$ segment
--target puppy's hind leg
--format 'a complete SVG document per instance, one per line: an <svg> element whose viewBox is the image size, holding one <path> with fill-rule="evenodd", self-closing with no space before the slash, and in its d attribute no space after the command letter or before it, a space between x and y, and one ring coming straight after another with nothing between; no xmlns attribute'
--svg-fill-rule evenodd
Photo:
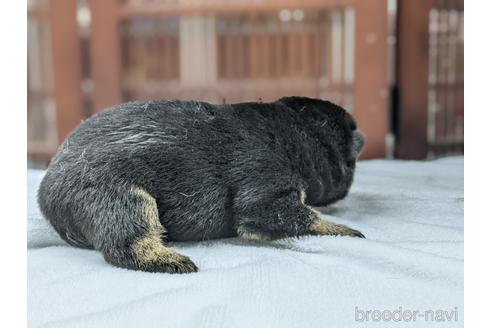
<svg viewBox="0 0 492 328"><path fill-rule="evenodd" d="M99 242L96 248L102 252L106 261L116 266L136 270L152 272L179 273L197 272L198 268L188 257L181 255L174 250L164 246L163 241L165 230L159 220L157 205L155 200L150 194L140 187L132 187L123 191L118 195L113 195L113 204L107 206L107 211L99 214L106 215L95 228L100 228L100 232L97 237Z"/></svg>

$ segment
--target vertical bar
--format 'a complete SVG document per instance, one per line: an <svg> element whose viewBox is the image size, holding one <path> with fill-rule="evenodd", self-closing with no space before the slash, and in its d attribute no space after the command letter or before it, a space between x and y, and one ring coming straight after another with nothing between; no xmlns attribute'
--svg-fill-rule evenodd
<svg viewBox="0 0 492 328"><path fill-rule="evenodd" d="M283 48L283 37L284 33L283 32L278 25L276 31L276 36L275 40L276 44L275 49L275 76L278 78L282 78L284 75L284 71L283 58L283 56L284 58L282 46Z"/></svg>
<svg viewBox="0 0 492 328"><path fill-rule="evenodd" d="M332 53L331 60L332 58L331 64L332 82L337 85L339 84L342 78L342 21L341 11L338 9L336 9L331 12L331 45Z"/></svg>
<svg viewBox="0 0 492 328"><path fill-rule="evenodd" d="M208 16L205 20L205 24L204 28L205 32L202 38L205 40L204 49L204 54L206 57L206 63L207 63L205 80L207 81L207 85L213 86L217 81L217 50L215 46L217 37L216 32L216 18L213 16Z"/></svg>
<svg viewBox="0 0 492 328"><path fill-rule="evenodd" d="M439 66L438 59L439 48L438 44L439 28L439 12L435 8L429 11L429 59L428 94L428 118L427 143L434 143L437 139L437 119L438 101L437 97L438 93L438 70Z"/></svg>
<svg viewBox="0 0 492 328"><path fill-rule="evenodd" d="M69 132L83 120L82 104L81 81L81 71L80 48L78 28L76 17L76 0L50 0L50 10L51 35L52 45L53 76L54 96L56 107L56 111L58 142L61 143Z"/></svg>
<svg viewBox="0 0 492 328"><path fill-rule="evenodd" d="M174 79L175 75L173 72L172 53L172 37L168 34L163 34L161 42L161 78L168 80Z"/></svg>
<svg viewBox="0 0 492 328"><path fill-rule="evenodd" d="M259 72L262 79L264 79L268 77L268 35L266 29L265 24L262 20L261 25L261 33L259 37L260 37L260 45L259 66Z"/></svg>
<svg viewBox="0 0 492 328"><path fill-rule="evenodd" d="M350 7L346 7L344 11L344 59L345 57L344 64L343 75L344 79L343 88L343 102L344 106L348 111L352 112L353 102L352 87L354 80L354 58L355 54L354 45L355 32L354 34L355 26L355 21L354 10Z"/></svg>
<svg viewBox="0 0 492 328"><path fill-rule="evenodd" d="M305 78L309 76L309 66L312 59L310 56L309 41L309 37L312 24L313 24L311 20L309 20L302 22L294 22L295 26L299 29L299 37L298 42L299 50L298 57L299 55L298 67L299 71L298 76Z"/></svg>
<svg viewBox="0 0 492 328"><path fill-rule="evenodd" d="M441 141L446 142L447 140L448 126L447 124L449 112L447 101L448 87L447 82L447 78L449 70L448 55L448 33L449 29L448 22L448 16L449 12L446 7L448 3L443 1L440 7L439 23L440 27L439 61L441 63L439 80L440 92L440 100L441 104L439 109L441 117L440 118L440 123L442 127Z"/></svg>
<svg viewBox="0 0 492 328"><path fill-rule="evenodd" d="M353 112L358 124L359 129L366 134L366 146L362 155L366 158L384 157L386 150L385 141L389 128L387 59L388 55L387 49L388 23L387 0L374 0L368 1L358 0L354 2L355 26L355 47L356 53L354 66L354 105Z"/></svg>
<svg viewBox="0 0 492 328"><path fill-rule="evenodd" d="M249 33L245 33L244 28L241 33L242 33L242 37L244 48L244 55L245 59L244 64L244 79L250 79L251 77L251 67L250 46L250 38Z"/></svg>
<svg viewBox="0 0 492 328"><path fill-rule="evenodd" d="M180 72L181 70L180 81L181 85L186 89L191 87L203 96L203 92L206 91L206 86L215 84L217 77L216 60L217 62L215 47L209 47L207 43L215 44L215 37L216 31L215 20L212 16L194 15L192 16L182 16L180 22ZM232 48L230 48L232 36L228 35L226 41L229 45L226 49L226 56L230 58ZM226 68L228 74L232 74L230 70ZM195 55L200 53L200 56ZM227 59L228 64L230 59Z"/></svg>
<svg viewBox="0 0 492 328"><path fill-rule="evenodd" d="M459 16L457 36L458 40L456 62L456 80L455 91L456 117L457 121L456 126L456 133L460 138L463 142L464 124L463 118L464 112L464 68L464 44L463 46L464 38L464 22L463 1L459 1L458 4Z"/></svg>
<svg viewBox="0 0 492 328"><path fill-rule="evenodd" d="M260 76L259 69L259 47L260 39L259 35L257 31L252 31L251 34L251 45L250 49L251 65L251 77L252 79L256 79ZM256 23L255 21L254 24Z"/></svg>
<svg viewBox="0 0 492 328"><path fill-rule="evenodd" d="M325 21L323 25L322 35L323 39L321 44L323 48L322 55L323 53L322 62L324 71L324 75L319 84L322 86L320 97L326 97L330 100L333 96L332 87L333 82L332 65L331 67L333 53L332 46L333 48L332 37L332 28L331 11L327 11L325 18Z"/></svg>
<svg viewBox="0 0 492 328"><path fill-rule="evenodd" d="M243 42L242 36L239 29L239 25L235 30L234 36L236 44L236 67L237 79L244 79L244 64L245 60Z"/></svg>
<svg viewBox="0 0 492 328"><path fill-rule="evenodd" d="M120 52L117 10L118 5L117 0L107 0L103 1L97 0L90 0L90 7L92 15L91 25L91 49L92 73L94 88L94 107L96 111L100 111L108 107L122 102L121 85L121 59ZM59 0L60 3L65 0Z"/></svg>
<svg viewBox="0 0 492 328"><path fill-rule="evenodd" d="M264 33L264 47L263 51L264 65L264 77L270 79L274 78L274 62L273 64L274 58L273 59L274 52L274 46L275 46L273 42L274 40L272 31L269 29L267 24L265 24Z"/></svg>
<svg viewBox="0 0 492 328"><path fill-rule="evenodd" d="M292 29L290 29L287 37L288 41L288 50L289 58L288 65L289 77L292 77L297 75L296 68L296 61L297 51L298 47L296 43L296 36L297 32Z"/></svg>
<svg viewBox="0 0 492 328"><path fill-rule="evenodd" d="M218 63L217 61L218 69L218 75L219 79L223 79L226 78L225 65L224 63L226 59L225 50L225 32L221 29L217 28L217 47Z"/></svg>
<svg viewBox="0 0 492 328"><path fill-rule="evenodd" d="M332 82L332 69L331 64L332 60L332 28L331 11L328 11L326 15L326 20L324 23L324 32L322 29L322 34L324 38L322 44L324 47L324 53L325 57L322 59L324 60L325 74L331 84Z"/></svg>
<svg viewBox="0 0 492 328"><path fill-rule="evenodd" d="M321 53L320 42L320 26L319 22L317 22L316 29L312 37L313 37L313 63L311 67L312 71L311 72L311 77L315 78L316 79L316 83L317 87L319 84L319 80L321 73L320 57ZM317 96L319 96L319 91L317 91Z"/></svg>
<svg viewBox="0 0 492 328"><path fill-rule="evenodd" d="M235 53L236 50L234 44L235 40L234 34L230 33L230 31L228 31L226 41L226 66L227 78L229 79L233 79L237 78L236 74L235 73L236 62Z"/></svg>
<svg viewBox="0 0 492 328"><path fill-rule="evenodd" d="M399 89L400 100L399 107L399 129L397 139L396 155L400 158L426 158L428 149L427 139L428 99L429 53L429 12L432 6L432 1L412 1L398 0L397 41L397 82Z"/></svg>
<svg viewBox="0 0 492 328"><path fill-rule="evenodd" d="M448 81L448 103L449 109L448 134L448 138L455 142L456 138L456 111L455 100L456 70L455 61L456 63L457 45L458 23L458 13L456 9L456 3L452 3L453 7L448 8L450 9L448 17L449 21L448 26L449 26L448 43L449 64Z"/></svg>
<svg viewBox="0 0 492 328"><path fill-rule="evenodd" d="M179 31L177 35L173 36L171 44L172 44L172 55L171 53L172 61L172 70L173 78L177 80L179 79L180 73L181 72L180 65L181 60L180 57L180 51L179 47L180 43L179 38Z"/></svg>
<svg viewBox="0 0 492 328"><path fill-rule="evenodd" d="M444 140L445 132L445 94L444 90L445 76L445 61L443 47L444 41L443 20L445 16L445 13L442 9L442 1L436 1L434 9L437 11L437 35L436 74L436 103L437 103L435 115L435 125L436 135L435 142L441 142ZM431 67L429 62L429 69ZM429 143L429 137L427 139Z"/></svg>
<svg viewBox="0 0 492 328"><path fill-rule="evenodd" d="M158 75L159 61L160 55L158 51L158 45L159 37L157 27L156 20L151 20L149 23L151 24L150 31L147 32L146 41L147 60L146 71L145 75L147 80L158 80Z"/></svg>

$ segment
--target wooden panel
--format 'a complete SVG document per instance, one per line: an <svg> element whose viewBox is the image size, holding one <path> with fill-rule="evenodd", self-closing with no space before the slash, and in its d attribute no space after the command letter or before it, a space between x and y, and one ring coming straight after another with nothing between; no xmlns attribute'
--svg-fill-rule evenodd
<svg viewBox="0 0 492 328"><path fill-rule="evenodd" d="M149 0L145 1L137 0L131 0L118 9L117 15L121 17L173 15L215 14L222 14L255 13L259 11L277 11L281 9L311 8L315 9L320 8L331 8L345 6L353 4L356 0L306 0L302 1L296 0L285 0L281 1L275 0L268 0L256 1L244 0L202 1L177 1Z"/></svg>
<svg viewBox="0 0 492 328"><path fill-rule="evenodd" d="M90 0L90 7L92 15L91 28L91 45L92 67L92 75L94 87L94 107L95 111L100 111L108 107L122 102L121 87L121 60L118 24L116 13L118 5L116 0Z"/></svg>
<svg viewBox="0 0 492 328"><path fill-rule="evenodd" d="M428 134L427 138L429 150L428 156L444 155L463 148L463 32L463 1L435 1L429 16L429 76L428 85L429 91L428 98Z"/></svg>
<svg viewBox="0 0 492 328"><path fill-rule="evenodd" d="M388 114L387 47L387 19L387 0L374 0L368 1L358 0L354 8L356 20L355 33L355 52L354 108L353 112L360 130L366 134L366 146L362 155L364 158L385 157L385 140L389 129Z"/></svg>
<svg viewBox="0 0 492 328"><path fill-rule="evenodd" d="M123 82L130 80L134 83L143 82L147 80L163 81L166 80L179 80L180 75L179 44L179 20L175 17L168 17L159 20L151 18L141 19L142 18L129 19L121 22L119 36L122 47L122 64L121 71ZM187 51L190 53L196 53L193 51Z"/></svg>
<svg viewBox="0 0 492 328"><path fill-rule="evenodd" d="M218 75L219 79L237 80L242 79L270 79L274 83L281 79L290 78L320 78L321 72L321 51L320 41L325 41L320 38L320 28L325 24L327 11L323 11L313 10L302 11L297 9L303 16L303 20L282 22L276 14L261 12L254 18L238 15L218 16L217 32L218 46Z"/></svg>
<svg viewBox="0 0 492 328"><path fill-rule="evenodd" d="M83 117L82 107L81 78L81 59L78 29L76 18L76 0L50 0L50 14L52 49L53 73L54 99L55 99L58 140L61 143L69 132L78 125Z"/></svg>
<svg viewBox="0 0 492 328"><path fill-rule="evenodd" d="M397 137L396 154L398 158L425 158L427 154L428 93L429 59L429 13L433 1L411 1L399 0L398 4L397 23L397 68L396 75L399 91L399 129Z"/></svg>

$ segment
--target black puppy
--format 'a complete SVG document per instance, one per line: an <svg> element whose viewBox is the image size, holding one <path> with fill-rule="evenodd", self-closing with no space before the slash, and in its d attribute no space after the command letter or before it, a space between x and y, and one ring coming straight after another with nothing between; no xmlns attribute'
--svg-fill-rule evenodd
<svg viewBox="0 0 492 328"><path fill-rule="evenodd" d="M310 206L327 205L345 197L352 183L356 159L363 145L363 139L352 117L343 109L327 101L289 96L272 103L246 103L218 105L194 101L159 101L126 103L97 114L81 124L69 135L52 160L38 191L38 202L43 213L63 239L73 246L96 249L102 252L106 261L120 267L155 272L194 272L198 269L190 259L165 246L166 241L187 241L237 236L252 240L265 240L304 235L344 235L363 237L361 233L348 227L323 220Z"/></svg>

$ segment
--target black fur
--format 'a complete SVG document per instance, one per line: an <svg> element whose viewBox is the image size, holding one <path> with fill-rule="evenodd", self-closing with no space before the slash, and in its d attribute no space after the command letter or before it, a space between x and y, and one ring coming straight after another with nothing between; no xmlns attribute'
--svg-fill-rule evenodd
<svg viewBox="0 0 492 328"><path fill-rule="evenodd" d="M247 103L216 105L194 101L159 101L126 103L97 114L82 123L69 135L52 160L39 189L38 199L41 210L64 240L74 246L100 249L110 263L141 270L126 250L137 239L149 231L149 224L138 210L138 197L130 192L131 188L140 187L156 199L160 222L166 231L167 239L173 241L199 240L237 236L239 231L255 234L270 239L309 234L313 218L309 205L317 206L330 204L345 197L352 183L356 158L363 143L352 117L343 109L329 102L310 98L288 97L272 103ZM160 270L153 268L147 271L181 272L179 270ZM301 199L303 190L306 194L305 205Z"/></svg>

